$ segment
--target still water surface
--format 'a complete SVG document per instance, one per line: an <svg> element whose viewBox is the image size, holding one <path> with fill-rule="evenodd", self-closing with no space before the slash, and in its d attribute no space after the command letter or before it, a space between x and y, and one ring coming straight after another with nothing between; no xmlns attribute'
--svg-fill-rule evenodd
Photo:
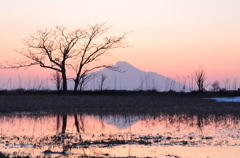
<svg viewBox="0 0 240 158"><path fill-rule="evenodd" d="M224 158L228 157L235 158L240 157L240 128L239 117L231 115L220 116L214 115L202 116L204 115L196 115L178 114L174 115L164 114L160 114L156 116L144 115L107 115L71 114L61 114L57 115L51 114L34 115L30 114L14 114L8 115L0 116L0 131L0 151L5 154L9 155L17 154L22 156L27 155L34 157L76 157L80 156L111 157L143 157L184 158Z"/></svg>

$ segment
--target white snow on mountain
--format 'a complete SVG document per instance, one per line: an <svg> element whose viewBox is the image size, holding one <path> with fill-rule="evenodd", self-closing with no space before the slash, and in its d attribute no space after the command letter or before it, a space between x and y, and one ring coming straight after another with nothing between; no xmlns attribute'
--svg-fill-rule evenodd
<svg viewBox="0 0 240 158"><path fill-rule="evenodd" d="M172 90L175 91L189 91L188 87L172 79L156 73L154 72L145 72L140 70L126 62L117 62L113 67L119 68L117 69L121 71L114 71L108 68L105 68L101 70L89 74L87 75L91 75L95 74L96 75L83 86L83 90L147 90L168 91ZM73 82L70 82L69 85L70 88L73 87Z"/></svg>
<svg viewBox="0 0 240 158"><path fill-rule="evenodd" d="M107 115L109 116L93 116L95 117L100 120L101 120L106 123L109 124L116 126L119 129L125 129L135 124L136 123L141 120L139 117L135 116L121 116L117 115L119 116Z"/></svg>

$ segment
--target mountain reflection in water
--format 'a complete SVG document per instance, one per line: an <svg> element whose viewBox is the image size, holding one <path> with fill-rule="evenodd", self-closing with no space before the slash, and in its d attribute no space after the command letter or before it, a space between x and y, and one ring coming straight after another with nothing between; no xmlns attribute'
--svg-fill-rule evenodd
<svg viewBox="0 0 240 158"><path fill-rule="evenodd" d="M55 115L51 114L45 115L26 115L17 114L13 115L8 115L0 116L0 127L1 131L0 140L0 151L7 155L17 153L24 156L28 155L31 157L51 155L51 157L55 157L67 155L69 157L85 156L110 157L188 157L192 157L196 158L205 157L238 157L240 154L240 131L239 116L228 114L219 116L215 115L163 114L157 116L145 115L99 115L77 114L61 114Z"/></svg>

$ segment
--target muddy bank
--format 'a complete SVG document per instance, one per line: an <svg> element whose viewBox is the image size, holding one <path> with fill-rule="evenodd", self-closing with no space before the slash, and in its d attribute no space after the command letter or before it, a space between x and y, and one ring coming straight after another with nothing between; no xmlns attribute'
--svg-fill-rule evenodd
<svg viewBox="0 0 240 158"><path fill-rule="evenodd" d="M146 113L171 112L176 113L187 112L195 114L196 113L220 113L218 114L227 113L239 113L240 109L239 103L226 103L216 102L213 100L205 99L208 98L222 96L226 96L230 93L225 94L217 93L169 93L147 92L113 92L109 91L107 92L101 92L75 93L77 94L69 93L67 94L63 93L49 92L6 92L0 94L0 113L6 113L28 111L30 112L35 111L50 111L54 112L58 111L67 112L77 112L108 113L118 113L122 112L125 113L129 112L134 113Z"/></svg>

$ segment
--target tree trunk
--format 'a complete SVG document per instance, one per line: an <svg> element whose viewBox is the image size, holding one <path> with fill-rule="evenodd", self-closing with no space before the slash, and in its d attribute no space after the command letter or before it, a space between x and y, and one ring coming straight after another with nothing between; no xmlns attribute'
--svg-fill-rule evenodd
<svg viewBox="0 0 240 158"><path fill-rule="evenodd" d="M78 133L80 133L80 129L78 120L77 115L78 114L74 114L75 124L76 128Z"/></svg>
<svg viewBox="0 0 240 158"><path fill-rule="evenodd" d="M58 135L60 128L60 115L58 113L57 118L57 128L56 132Z"/></svg>
<svg viewBox="0 0 240 158"><path fill-rule="evenodd" d="M63 83L62 88L65 93L67 90L67 82L66 71L64 70L62 70L62 85Z"/></svg>
<svg viewBox="0 0 240 158"><path fill-rule="evenodd" d="M63 121L62 124L62 133L65 133L66 132L67 120L67 116L68 115L64 114L63 114L62 118L63 116L62 121Z"/></svg>
<svg viewBox="0 0 240 158"><path fill-rule="evenodd" d="M74 88L74 92L76 92L79 84L79 77L78 75L74 81L74 85L75 83Z"/></svg>

